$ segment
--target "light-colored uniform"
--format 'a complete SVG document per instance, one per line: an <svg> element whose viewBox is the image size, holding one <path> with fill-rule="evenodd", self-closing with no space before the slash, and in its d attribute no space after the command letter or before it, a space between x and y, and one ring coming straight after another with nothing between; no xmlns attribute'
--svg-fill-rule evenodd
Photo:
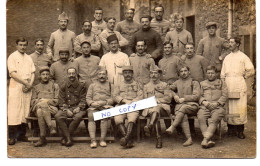
<svg viewBox="0 0 260 166"><path fill-rule="evenodd" d="M95 20L91 22L92 24L92 32L97 35L99 35L103 30L107 28L106 22L103 20L102 21L99 25Z"/></svg>
<svg viewBox="0 0 260 166"><path fill-rule="evenodd" d="M89 36L88 36L83 33L77 36L76 37L74 40L74 48L75 52L82 54L81 46L79 45L85 41L89 42L91 45L91 51L99 52L97 51L99 51L101 47L101 43L99 39L98 35L97 35L92 32L91 32Z"/></svg>

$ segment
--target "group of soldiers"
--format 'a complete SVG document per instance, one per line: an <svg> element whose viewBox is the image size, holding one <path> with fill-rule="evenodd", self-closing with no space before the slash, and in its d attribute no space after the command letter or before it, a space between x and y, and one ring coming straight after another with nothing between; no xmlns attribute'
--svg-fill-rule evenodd
<svg viewBox="0 0 260 166"><path fill-rule="evenodd" d="M179 13L174 15L174 28L171 28L170 22L163 18L164 8L159 5L154 8L155 19L148 16L142 16L139 24L133 20L135 9L126 9L125 19L117 24L115 17L109 17L103 20L103 9L95 8L94 21L85 20L82 24L83 33L77 36L71 31L67 29L69 19L66 13L60 14L58 19L59 29L52 33L46 49L47 53L44 53L44 39L38 39L34 42L36 51L29 56L25 53L28 42L25 38L16 39L17 50L8 57L8 67L10 78L8 101L8 119L9 145L14 145L16 141L26 141L26 116L37 116L40 130L40 139L33 146L38 147L46 145L46 129L52 135L56 134L56 130L50 121L53 116L62 133L61 145L69 147L73 145L72 137L74 132L78 127L83 117L88 117L87 127L91 140L90 147L95 149L98 145L96 138L96 123L93 116L95 112L100 111L124 104L129 104L152 96L156 98L157 106L139 111L122 114L112 117L122 136L120 140L120 145L127 148L133 147L133 130L138 116L143 116L149 119L143 129L146 136L151 136L154 128L156 137L156 148L162 148L162 138L161 127L159 119L163 116L171 117L172 124L167 128L166 133L171 134L180 126L186 138L183 146L192 146L192 139L190 129L194 129L194 121L188 121L188 116L197 116L203 137L201 144L202 148L209 148L215 145L211 138L215 132L217 126L225 115L227 110L232 114L239 113L240 117L228 118L228 135L235 135L244 140L244 125L247 120L246 114L247 104L245 79L254 75L254 67L248 57L239 50L240 38L232 37L227 40L216 36L217 22L210 22L205 25L209 35L199 42L196 54L191 33L183 29L184 19ZM106 138L108 126L108 118L100 120L101 137L98 146L107 147ZM67 125L68 117L73 120Z"/></svg>

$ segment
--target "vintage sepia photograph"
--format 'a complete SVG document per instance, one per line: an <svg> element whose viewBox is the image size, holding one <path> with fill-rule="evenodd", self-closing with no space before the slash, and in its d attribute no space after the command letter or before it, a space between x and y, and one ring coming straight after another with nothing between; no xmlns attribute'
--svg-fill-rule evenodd
<svg viewBox="0 0 260 166"><path fill-rule="evenodd" d="M7 141L7 158L103 158L196 159L253 159L257 158L256 105L256 0L251 0L6 0L6 70L6 110L2 110L5 114L7 121L6 125Z"/></svg>

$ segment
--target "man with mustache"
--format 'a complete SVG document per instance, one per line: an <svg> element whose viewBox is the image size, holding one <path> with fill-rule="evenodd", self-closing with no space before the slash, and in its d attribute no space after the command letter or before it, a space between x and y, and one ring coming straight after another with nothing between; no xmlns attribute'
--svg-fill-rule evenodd
<svg viewBox="0 0 260 166"><path fill-rule="evenodd" d="M51 135L57 134L54 128L51 123L51 116L54 116L58 111L58 107L57 109L58 103L59 86L52 81L50 81L50 70L48 66L45 66L41 67L39 72L40 74L40 80L41 82L34 87L32 95L31 106L32 110L31 108L32 113L38 117L38 122L40 130L40 137L39 141L34 144L35 147L39 147L43 146L47 144L46 137L46 123Z"/></svg>
<svg viewBox="0 0 260 166"><path fill-rule="evenodd" d="M169 116L171 111L170 107L171 99L171 92L168 87L166 83L161 81L160 79L161 73L162 75L162 70L156 66L151 66L150 71L150 82L144 86L144 98L149 98L147 97L155 96L158 104L156 107L149 108L143 110L142 115L144 117L148 116L150 117L150 121L148 125L144 126L145 135L150 137L151 133L151 129L155 128L156 134L156 148L162 148L161 128L160 125L159 117L162 116Z"/></svg>
<svg viewBox="0 0 260 166"><path fill-rule="evenodd" d="M136 42L136 53L131 54L130 58L129 58L131 66L133 66L134 74L134 80L143 86L149 82L150 80L150 75L149 77L150 71L150 67L154 65L155 65L155 63L151 56L151 55L146 53L147 46L145 41L141 40Z"/></svg>
<svg viewBox="0 0 260 166"><path fill-rule="evenodd" d="M39 68L45 66L51 67L50 66L52 62L50 57L48 57L48 55L44 53L44 40L40 38L35 40L35 52L30 55L34 63L36 69L35 74L35 79L33 85L34 86L40 83L40 77Z"/></svg>
<svg viewBox="0 0 260 166"><path fill-rule="evenodd" d="M54 82L58 84L59 86L59 88L66 79L66 77L63 77L67 74L67 70L72 64L73 66L73 62L69 61L69 49L67 48L60 48L59 52L60 60L56 62L53 63L50 68L50 78L54 80Z"/></svg>
<svg viewBox="0 0 260 166"><path fill-rule="evenodd" d="M184 23L184 19L180 14L176 13L174 15L174 20L175 28L173 31L169 31L166 35L165 40L164 42L169 41L173 44L173 49L175 54L176 53L180 58L184 53L185 55L185 45L188 43L193 43L193 39L191 33L183 28Z"/></svg>
<svg viewBox="0 0 260 166"><path fill-rule="evenodd" d="M108 37L115 34L116 35L118 39L120 49L121 48L126 48L127 45L128 47L128 40L123 37L118 31L114 30L116 21L117 20L113 17L109 17L105 20L107 24L107 28L101 32L101 34L99 35L101 43L102 43L103 51L104 54L108 53L110 50L107 39Z"/></svg>
<svg viewBox="0 0 260 166"><path fill-rule="evenodd" d="M91 141L90 147L92 148L96 148L97 147L96 134L96 123L94 120L93 113L104 110L105 109L112 108L113 103L113 99L111 93L111 85L107 80L107 72L105 68L99 65L97 74L98 80L90 85L87 92L86 100L89 107L87 111L88 113L88 130L90 135ZM100 143L99 143L101 147L106 147L107 145L105 139L107 133L108 123L108 118L100 120L100 124L101 132Z"/></svg>
<svg viewBox="0 0 260 166"><path fill-rule="evenodd" d="M74 41L74 48L76 55L75 59L76 58L80 56L81 54L82 56L81 43L85 41L86 41L90 43L91 45L91 53L98 56L98 53L101 47L101 43L99 39L98 35L95 34L91 31L92 27L92 23L88 20L84 20L83 24L82 22L82 27L83 33L77 36L76 37Z"/></svg>
<svg viewBox="0 0 260 166"><path fill-rule="evenodd" d="M187 139L183 144L183 146L188 146L192 145L192 141L189 124L188 119L188 115L192 116L196 115L199 108L198 102L200 97L200 86L198 81L193 80L190 76L190 69L187 65L183 65L179 67L178 72L180 78L171 85L170 84L170 89L175 92L173 92L173 97L176 103L177 103L174 110L175 114L175 118L172 124L166 131L169 134L173 134L174 131L179 124L180 124Z"/></svg>
<svg viewBox="0 0 260 166"><path fill-rule="evenodd" d="M59 60L59 48L62 47L66 47L69 49L69 53L70 57L69 58L74 55L74 48L73 44L75 36L76 36L75 33L67 29L67 28L69 21L68 15L64 12L63 13L59 15L58 19L59 29L51 34L50 39L47 46L46 50L49 57L55 62Z"/></svg>
<svg viewBox="0 0 260 166"><path fill-rule="evenodd" d="M124 79L124 81L120 84L116 86L115 86L113 95L114 99L115 102L119 105L125 104L129 104L140 100L143 98L143 92L141 88L137 82L133 80L133 67L131 66L123 66L122 68ZM139 111L136 111L132 112L118 115L114 117L115 123L120 131L123 137L120 140L120 145L125 147L127 148L131 148L134 146L133 143L132 132L133 134L133 128L139 115ZM127 127L125 127L124 122L127 117L128 123Z"/></svg>
<svg viewBox="0 0 260 166"><path fill-rule="evenodd" d="M79 82L77 75L77 70L73 67L71 67L67 69L67 74L66 74L68 79L61 85L58 98L59 100L59 107L60 109L55 116L56 121L61 130L62 135L61 144L62 146L66 146L68 147L73 145L73 143L71 137L78 126L82 119L86 114L86 90L85 83ZM71 122L68 127L66 123L67 118L72 118Z"/></svg>
<svg viewBox="0 0 260 166"><path fill-rule="evenodd" d="M131 41L132 37L132 35L140 29L140 24L133 20L135 12L135 9L131 8L125 11L125 20L122 21L118 23L116 27L116 31L120 32L121 33L123 37L129 41ZM130 55L129 48L128 46L126 49L125 49L121 51L127 54Z"/></svg>
<svg viewBox="0 0 260 166"><path fill-rule="evenodd" d="M170 29L170 23L169 21L164 19L163 17L164 13L164 7L162 5L158 5L154 7L154 11L155 19L154 17L151 21L151 28L159 33L162 39L163 42L165 39L166 34Z"/></svg>
<svg viewBox="0 0 260 166"><path fill-rule="evenodd" d="M8 110L8 132L9 138L8 145L15 145L16 139L19 141L28 141L26 134L26 128L27 126L25 117L28 117L30 108L30 103L32 92L31 90L34 79L35 66L30 56L28 56L25 52L28 45L28 41L24 38L21 37L16 40L16 46L17 50L10 55L7 60L7 65L10 77L11 77L10 82L8 88L8 102L7 106Z"/></svg>
<svg viewBox="0 0 260 166"><path fill-rule="evenodd" d="M92 21L92 32L97 35L98 35L105 29L106 29L107 26L105 21L103 19L103 9L101 7L97 7L96 9L95 7L94 16L94 21Z"/></svg>

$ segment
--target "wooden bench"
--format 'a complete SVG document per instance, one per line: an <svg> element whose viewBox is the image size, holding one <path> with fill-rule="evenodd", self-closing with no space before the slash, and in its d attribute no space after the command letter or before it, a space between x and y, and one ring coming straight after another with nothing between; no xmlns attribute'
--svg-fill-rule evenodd
<svg viewBox="0 0 260 166"><path fill-rule="evenodd" d="M27 139L30 141L35 141L39 140L39 139L38 135L37 137L33 136L35 135L35 125L33 124L37 123L38 119L37 117L27 117L28 125L29 131L31 135L32 136ZM110 135L106 137L106 140L111 142L115 140L115 138L112 133L114 132L114 129L112 125L110 125L110 129L108 133L106 134ZM91 140L90 137L84 137L80 136L82 137L76 136L78 137L73 137L73 140L76 141L89 141ZM51 136L53 137L46 137L47 141L60 141L61 139L61 137L57 137ZM87 118L83 118L81 119L85 121L89 119ZM57 131L58 135L59 133L59 131L57 126L56 125ZM100 140L100 137L96 137L97 140ZM67 120L72 120L72 118L67 118ZM55 118L52 118L52 120L55 120Z"/></svg>

